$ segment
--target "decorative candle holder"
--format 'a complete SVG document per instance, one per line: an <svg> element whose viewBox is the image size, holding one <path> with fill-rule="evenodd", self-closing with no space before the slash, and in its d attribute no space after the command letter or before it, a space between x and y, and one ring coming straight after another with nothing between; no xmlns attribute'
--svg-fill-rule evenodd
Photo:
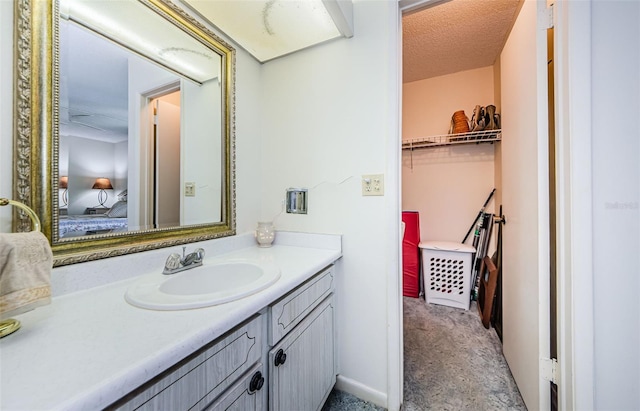
<svg viewBox="0 0 640 411"><path fill-rule="evenodd" d="M255 237L258 243L259 247L271 247L273 242L275 238L275 230L274 226L272 222L258 222L258 224L255 233Z"/></svg>

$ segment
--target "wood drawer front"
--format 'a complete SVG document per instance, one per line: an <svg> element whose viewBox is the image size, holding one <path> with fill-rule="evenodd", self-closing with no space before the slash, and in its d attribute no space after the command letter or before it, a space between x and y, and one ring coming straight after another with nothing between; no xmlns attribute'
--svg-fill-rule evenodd
<svg viewBox="0 0 640 411"><path fill-rule="evenodd" d="M240 376L261 359L263 343L263 325L264 317L257 316L225 336L206 346L196 353L136 390L123 399L124 403L118 402L114 408L121 410L185 410L189 409L206 397L211 401L225 390Z"/></svg>
<svg viewBox="0 0 640 411"><path fill-rule="evenodd" d="M212 403L205 407L202 406L207 404L208 396L193 408L196 410L204 409L207 411L261 411L266 410L266 405L268 388L266 381L266 368L263 363L258 363L246 374L237 382ZM258 372L261 374L265 381L259 390L251 390L251 381Z"/></svg>
<svg viewBox="0 0 640 411"><path fill-rule="evenodd" d="M303 284L270 307L270 322L269 345L273 346L285 335L293 329L296 325L334 290L334 267L330 266Z"/></svg>

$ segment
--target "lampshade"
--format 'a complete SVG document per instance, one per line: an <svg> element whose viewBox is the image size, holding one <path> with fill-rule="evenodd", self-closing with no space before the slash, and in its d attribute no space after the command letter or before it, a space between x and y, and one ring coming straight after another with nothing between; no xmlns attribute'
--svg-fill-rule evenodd
<svg viewBox="0 0 640 411"><path fill-rule="evenodd" d="M110 180L107 178L97 178L92 187L92 189L113 189L113 187L111 184Z"/></svg>
<svg viewBox="0 0 640 411"><path fill-rule="evenodd" d="M63 208L67 206L68 204L68 176L61 176L59 180L59 188L64 190L62 194L61 201L61 207Z"/></svg>

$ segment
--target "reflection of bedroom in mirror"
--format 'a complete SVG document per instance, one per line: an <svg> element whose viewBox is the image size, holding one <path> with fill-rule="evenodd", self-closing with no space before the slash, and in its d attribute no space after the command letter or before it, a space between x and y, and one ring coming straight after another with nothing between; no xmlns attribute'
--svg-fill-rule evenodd
<svg viewBox="0 0 640 411"><path fill-rule="evenodd" d="M71 237L113 230L127 231L127 214L120 203L116 205L119 217L112 216L111 209L119 201L117 195L128 189L128 129L129 125L128 80L128 56L124 50L91 32L73 23L62 20L60 26L60 115L59 174L67 177L67 196L66 215L60 216L59 237Z"/></svg>
<svg viewBox="0 0 640 411"><path fill-rule="evenodd" d="M167 47L148 57L123 47L110 35L98 34L79 18L70 15L60 20L59 33L60 72L59 175L67 177L65 191L59 193L60 216L58 230L58 238L71 238L88 235L152 229L219 222L222 218L222 166L220 152L222 145L221 89L218 77L220 62L218 55L180 47ZM213 60L206 63L215 67L215 75L188 72L194 58ZM97 178L107 178L112 187L105 186L100 189L100 200L94 187ZM163 58L172 61L174 68L161 63ZM211 130L221 130L218 135L211 137ZM181 62L181 54L193 54ZM184 68L186 74L176 71Z"/></svg>
<svg viewBox="0 0 640 411"><path fill-rule="evenodd" d="M227 236L235 235L235 50L207 27L169 0L122 0L116 1L74 0L23 0L15 7L14 66L20 69L14 81L15 119L14 158L18 160L13 179L15 197L35 211L41 220L42 233L49 239L54 256L54 267ZM178 153L175 167L163 164L161 155L156 156L152 122L154 106L163 114L163 104L151 100L179 90ZM157 170L172 169L169 175L177 182L169 196L178 204L164 221L155 204L162 195L155 187L165 185ZM15 232L30 231L31 220L18 212L12 220ZM96 179L108 179L110 183L94 188Z"/></svg>

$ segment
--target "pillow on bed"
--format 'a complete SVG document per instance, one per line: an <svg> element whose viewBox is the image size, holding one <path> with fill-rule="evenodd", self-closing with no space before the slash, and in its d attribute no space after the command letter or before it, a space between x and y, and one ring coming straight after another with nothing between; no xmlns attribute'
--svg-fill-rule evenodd
<svg viewBox="0 0 640 411"><path fill-rule="evenodd" d="M117 196L118 200L121 201L125 202L127 201L127 197L128 193L126 192L129 190L125 189L124 191L120 192Z"/></svg>
<svg viewBox="0 0 640 411"><path fill-rule="evenodd" d="M122 218L127 217L127 202L123 201L117 201L111 208L110 210L105 213L106 216L110 218Z"/></svg>

